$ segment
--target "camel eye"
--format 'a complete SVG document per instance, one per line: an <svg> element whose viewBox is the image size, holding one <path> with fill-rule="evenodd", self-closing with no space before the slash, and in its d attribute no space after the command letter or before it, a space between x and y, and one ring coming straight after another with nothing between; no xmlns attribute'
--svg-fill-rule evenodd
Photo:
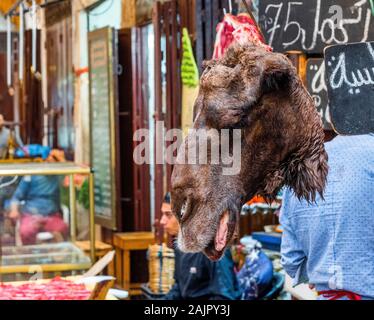
<svg viewBox="0 0 374 320"><path fill-rule="evenodd" d="M185 201L182 206L180 212L180 218L181 220L186 213L187 209L187 201Z"/></svg>

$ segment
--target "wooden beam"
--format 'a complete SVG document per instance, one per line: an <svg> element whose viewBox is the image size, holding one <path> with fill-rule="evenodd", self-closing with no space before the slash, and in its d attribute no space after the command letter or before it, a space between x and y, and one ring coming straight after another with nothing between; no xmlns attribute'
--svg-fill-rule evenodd
<svg viewBox="0 0 374 320"><path fill-rule="evenodd" d="M153 0L122 0L122 28L129 28L142 25L152 21L152 11L153 5L155 1Z"/></svg>

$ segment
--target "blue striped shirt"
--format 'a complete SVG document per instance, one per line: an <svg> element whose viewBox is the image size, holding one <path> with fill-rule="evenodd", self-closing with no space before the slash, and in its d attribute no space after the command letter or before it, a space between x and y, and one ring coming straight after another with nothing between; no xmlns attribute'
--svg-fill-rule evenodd
<svg viewBox="0 0 374 320"><path fill-rule="evenodd" d="M305 282L316 285L316 291L331 290L340 290L351 291L364 297L374 299L374 135L364 135L360 136L339 136L332 141L326 144L326 150L329 156L329 164L330 168L324 202L319 196L315 204L309 204L305 201L299 201L289 189L285 190L280 220L284 230L281 249L282 253L282 264L286 271L294 280L294 285Z"/></svg>

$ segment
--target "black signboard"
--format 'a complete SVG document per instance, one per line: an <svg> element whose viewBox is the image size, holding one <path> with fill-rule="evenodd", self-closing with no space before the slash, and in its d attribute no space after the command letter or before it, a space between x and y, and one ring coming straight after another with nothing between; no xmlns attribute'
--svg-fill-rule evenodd
<svg viewBox="0 0 374 320"><path fill-rule="evenodd" d="M316 107L322 118L325 130L330 130L332 129L330 116L328 96L327 91L327 87L325 79L325 70L324 59L320 58L311 58L313 59L308 59L306 69L306 82L307 88L312 97L315 101Z"/></svg>
<svg viewBox="0 0 374 320"><path fill-rule="evenodd" d="M330 104L331 119L336 131L341 134L365 134L370 132L374 132L374 42L368 43L359 43L344 45L332 46L325 49L325 59L328 93Z"/></svg>
<svg viewBox="0 0 374 320"><path fill-rule="evenodd" d="M117 226L116 215L118 208L118 195L117 197L118 176L115 171L118 170L116 151L115 149L118 141L116 130L117 126L115 126L117 109L116 96L115 57L115 31L109 28L103 28L89 33L88 39L90 82L90 110L91 164L95 171L95 204L96 222L105 227L115 230Z"/></svg>
<svg viewBox="0 0 374 320"><path fill-rule="evenodd" d="M374 41L374 8L372 8L373 2L369 0L299 0L295 1L287 0L261 0L259 8L259 22L268 44L273 46L274 50L280 52L295 50L302 51L308 53L322 53L324 48L329 45L342 44L353 42L359 42Z"/></svg>

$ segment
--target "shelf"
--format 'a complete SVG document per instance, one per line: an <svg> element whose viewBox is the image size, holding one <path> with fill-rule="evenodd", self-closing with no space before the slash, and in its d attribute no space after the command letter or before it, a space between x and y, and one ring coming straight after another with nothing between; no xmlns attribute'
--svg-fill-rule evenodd
<svg viewBox="0 0 374 320"><path fill-rule="evenodd" d="M90 175L91 171L90 167L76 164L71 162L61 163L48 163L45 162L41 163L0 163L0 176L8 176L41 175L68 175L75 174Z"/></svg>
<svg viewBox="0 0 374 320"><path fill-rule="evenodd" d="M73 243L66 242L66 243L49 244L15 247L3 247L2 252L2 259L0 269L0 274L19 273L28 273L33 267L38 266L42 272L51 272L81 270L87 270L92 264L89 258Z"/></svg>

